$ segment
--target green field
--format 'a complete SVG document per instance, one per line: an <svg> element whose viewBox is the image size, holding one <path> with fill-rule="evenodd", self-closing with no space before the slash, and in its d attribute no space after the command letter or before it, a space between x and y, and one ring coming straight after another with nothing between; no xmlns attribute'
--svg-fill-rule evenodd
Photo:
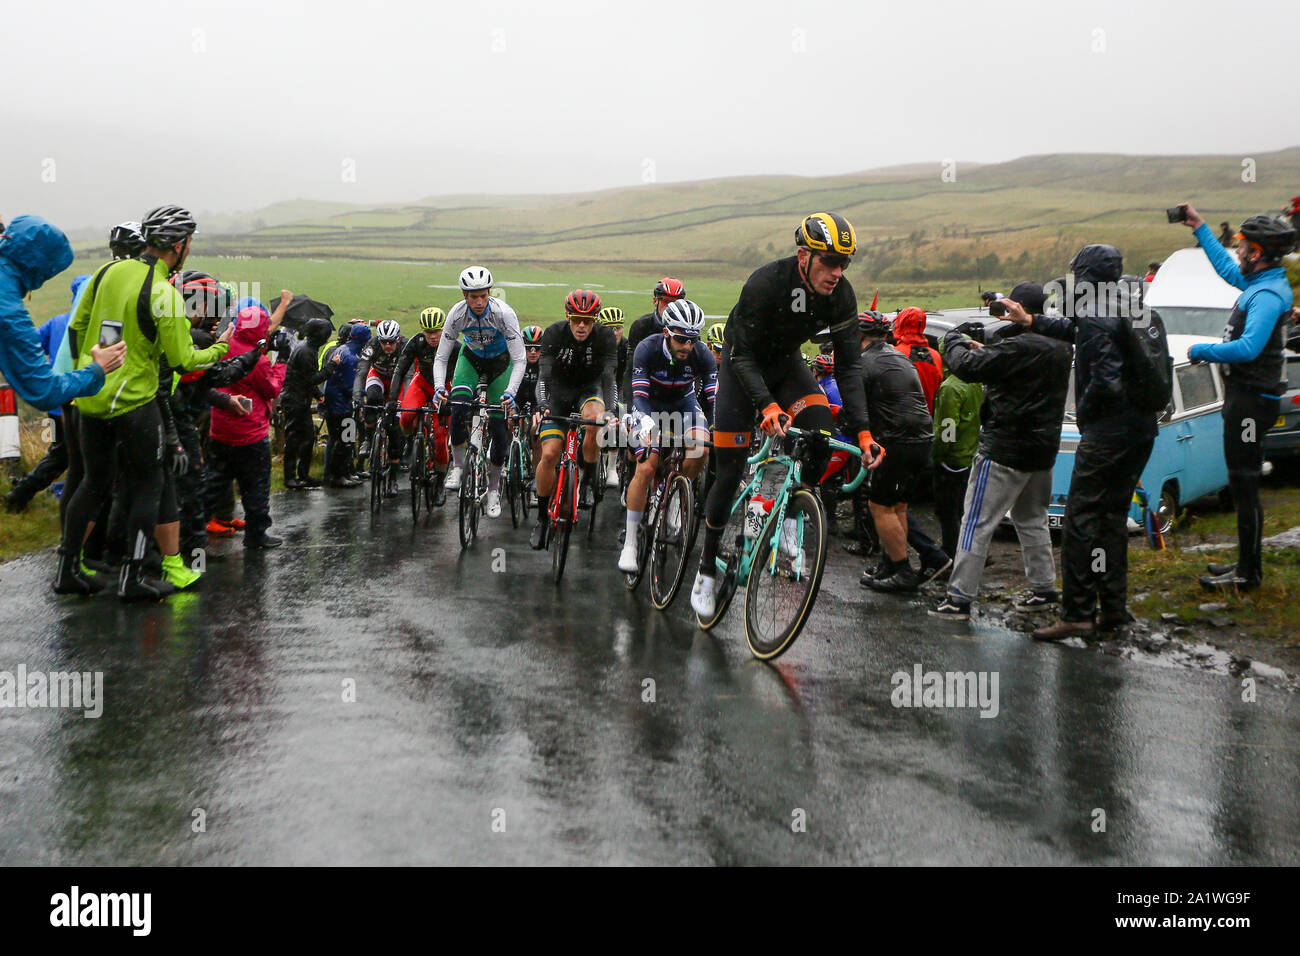
<svg viewBox="0 0 1300 956"><path fill-rule="evenodd" d="M418 314L431 304L447 309L462 297L455 287L462 263L388 262L349 258L327 259L287 258L223 258L195 255L187 266L208 271L224 281L259 283L262 301L273 302L283 287L330 304L337 320L397 318L407 334L417 328ZM568 290L581 286L597 291L604 304L620 306L631 319L651 310L651 289L662 273L617 271L588 266L553 269L521 265L499 266L485 259L498 283L521 283L497 286L525 324L545 325L563 317L563 302ZM933 308L978 305L976 283L967 281L931 282L886 283L881 286L881 308L892 310L909 305ZM710 315L725 316L734 304L747 270L737 270L735 279L693 277L688 268L675 271L686 282L688 295ZM38 324L68 307L69 283L78 272L92 272L104 259L79 256L72 268L34 294L29 307ZM861 309L869 306L874 287L857 287Z"/></svg>

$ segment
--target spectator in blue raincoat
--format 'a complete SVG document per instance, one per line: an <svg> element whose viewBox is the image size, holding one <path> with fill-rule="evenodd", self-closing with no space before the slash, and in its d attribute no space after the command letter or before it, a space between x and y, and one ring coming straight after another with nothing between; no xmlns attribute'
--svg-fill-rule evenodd
<svg viewBox="0 0 1300 956"><path fill-rule="evenodd" d="M41 217L22 215L15 218L0 236L0 373L21 398L43 411L50 411L78 397L94 395L102 388L106 373L122 365L126 347L122 342L108 348L92 346L93 363L81 370L59 375L53 372L37 331L23 303L23 298L70 265L73 259L71 247L63 232Z"/></svg>
<svg viewBox="0 0 1300 956"><path fill-rule="evenodd" d="M325 384L324 391L325 419L329 434L327 453L326 484L330 487L356 487L360 482L350 473L354 456L350 439L355 438L358 424L353 412L353 386L361 351L370 337L370 328L362 322L352 326L347 342L337 349L339 360Z"/></svg>

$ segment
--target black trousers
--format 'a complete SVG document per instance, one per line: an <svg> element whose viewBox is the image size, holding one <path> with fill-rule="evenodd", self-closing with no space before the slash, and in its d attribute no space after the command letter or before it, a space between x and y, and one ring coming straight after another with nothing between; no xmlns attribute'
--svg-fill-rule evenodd
<svg viewBox="0 0 1300 956"><path fill-rule="evenodd" d="M326 478L347 478L353 470L353 444L344 440L345 422L351 419L351 412L335 413L326 411L325 416L329 437L326 455Z"/></svg>
<svg viewBox="0 0 1300 956"><path fill-rule="evenodd" d="M284 480L309 478L311 464L315 441L315 436L311 406L293 407L286 406L282 409L285 417Z"/></svg>
<svg viewBox="0 0 1300 956"><path fill-rule="evenodd" d="M1255 582L1262 580L1262 545L1263 511L1260 499L1260 481L1264 457L1263 435L1276 423L1281 401L1275 398L1265 398L1257 394L1240 392L1229 387L1226 394L1223 412L1224 430L1224 453L1228 471L1229 487L1236 505L1239 548L1237 567L1239 575Z"/></svg>
<svg viewBox="0 0 1300 956"><path fill-rule="evenodd" d="M237 483L245 514L245 542L254 541L262 537L272 524L269 508L270 501L271 461L269 438L257 442L240 446L228 445L214 440L210 441L205 486L208 516L215 514L232 483Z"/></svg>
<svg viewBox="0 0 1300 956"><path fill-rule="evenodd" d="M954 471L941 464L936 463L933 472L933 485L935 501L935 511L941 528L942 550L950 556L955 555L964 509L964 499L970 473L970 467Z"/></svg>
<svg viewBox="0 0 1300 956"><path fill-rule="evenodd" d="M37 494L48 487L67 469L69 458L65 428L62 414L49 416L54 424L53 440L42 459L35 465L31 471L14 484L9 496L16 505L25 506Z"/></svg>
<svg viewBox="0 0 1300 956"><path fill-rule="evenodd" d="M188 564L192 550L207 547L204 467L201 444L197 430L192 423L178 419L177 424L178 435L188 457L189 466L186 472L175 477L175 490L180 527L180 538L181 554Z"/></svg>
<svg viewBox="0 0 1300 956"><path fill-rule="evenodd" d="M142 559L158 522L159 508L163 487L163 441L161 417L155 401L115 417L104 419L82 414L77 425L85 475L68 505L62 545L72 554L79 556L87 525L97 516L113 488L115 456L124 482L130 488L131 500L126 514L125 535L128 545L127 558Z"/></svg>
<svg viewBox="0 0 1300 956"><path fill-rule="evenodd" d="M1062 546L1063 618L1067 621L1091 621L1099 608L1101 616L1118 620L1126 614L1127 598L1128 515L1135 487L1151 453L1155 436L1139 438L1123 434L1083 434L1077 449L1064 517Z"/></svg>

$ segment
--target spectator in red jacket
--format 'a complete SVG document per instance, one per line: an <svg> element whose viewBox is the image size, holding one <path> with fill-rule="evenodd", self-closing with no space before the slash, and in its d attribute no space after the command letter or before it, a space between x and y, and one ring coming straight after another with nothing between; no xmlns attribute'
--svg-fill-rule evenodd
<svg viewBox="0 0 1300 956"><path fill-rule="evenodd" d="M267 533L272 522L269 512L271 465L269 433L272 404L283 388L288 354L286 350L277 354L278 361L274 364L263 354L249 374L235 384L223 389L247 407L251 404L248 414L240 416L216 407L212 409L210 432L211 439L205 488L209 519L218 505L224 490L233 479L238 485L245 514L245 548L269 548L281 545L283 540ZM233 357L254 349L267 337L271 323L270 315L260 306L247 306L238 313L228 355Z"/></svg>
<svg viewBox="0 0 1300 956"><path fill-rule="evenodd" d="M938 352L930 347L925 337L926 317L924 310L913 306L900 311L893 322L893 333L896 349L910 358L920 377L929 410L933 414L934 400L942 380L942 360Z"/></svg>

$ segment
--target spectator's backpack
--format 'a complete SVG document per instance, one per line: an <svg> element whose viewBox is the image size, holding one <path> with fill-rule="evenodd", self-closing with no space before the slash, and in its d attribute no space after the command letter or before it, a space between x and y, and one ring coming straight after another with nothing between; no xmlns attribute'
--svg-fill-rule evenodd
<svg viewBox="0 0 1300 956"><path fill-rule="evenodd" d="M1129 400L1134 407L1142 411L1157 414L1164 412L1172 398L1173 378L1173 361L1170 354L1165 326L1158 312L1140 307L1140 284L1133 300L1139 304L1134 308L1124 310L1121 315L1121 326L1125 339L1126 358L1124 372L1124 381Z"/></svg>

